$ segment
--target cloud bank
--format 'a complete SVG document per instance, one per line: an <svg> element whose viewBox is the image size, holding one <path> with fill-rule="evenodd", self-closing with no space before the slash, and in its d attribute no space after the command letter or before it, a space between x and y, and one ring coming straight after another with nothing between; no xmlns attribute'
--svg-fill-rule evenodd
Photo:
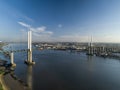
<svg viewBox="0 0 120 90"><path fill-rule="evenodd" d="M81 33L79 33L75 34L77 33L72 34L74 33L70 34L66 34L59 36L61 35L57 36L58 35L54 36L54 33L51 31L47 30L47 27L45 26L33 27L30 25L23 22L19 22L17 23L25 28L21 29L22 35L25 35L21 37L25 38L27 41L27 31L30 30L32 31L33 41L44 42L49 42L47 41L52 42L60 42L58 41L63 42L89 42L90 40L90 35L92 35L93 39L92 41L95 42L117 42L119 41L120 43L119 37L120 36L115 34L114 38L112 34L112 37L110 33L111 33L109 30L108 34L98 35L100 34L96 35L92 34L87 34L85 35ZM100 32L98 33L101 33L105 30L103 29L98 31ZM59 25L59 28L63 26ZM94 33L96 33L95 30ZM87 30L86 28L85 30ZM119 35L119 32L118 33Z"/></svg>
<svg viewBox="0 0 120 90"><path fill-rule="evenodd" d="M22 27L23 26L27 28L31 28L31 26L23 22L18 22L18 25L19 23Z"/></svg>
<svg viewBox="0 0 120 90"><path fill-rule="evenodd" d="M53 34L53 32L51 31L45 30L48 28L45 26L35 27L37 28L30 26L32 25L27 24L23 22L19 22L17 23L24 27L26 28L22 29L21 30L22 34L24 34L24 36L27 36L27 32L26 27L27 29L32 31L33 40L36 41L49 41L51 37Z"/></svg>

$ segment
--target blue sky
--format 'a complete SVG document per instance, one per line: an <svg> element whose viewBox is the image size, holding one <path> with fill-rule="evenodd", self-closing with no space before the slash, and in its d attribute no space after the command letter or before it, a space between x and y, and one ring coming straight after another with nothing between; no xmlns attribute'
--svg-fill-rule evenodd
<svg viewBox="0 0 120 90"><path fill-rule="evenodd" d="M27 33L28 29L32 30L33 32L33 41L61 41L84 42L88 42L91 36L93 37L93 41L96 42L120 42L120 0L0 0L0 40L5 41L22 41L27 39Z"/></svg>

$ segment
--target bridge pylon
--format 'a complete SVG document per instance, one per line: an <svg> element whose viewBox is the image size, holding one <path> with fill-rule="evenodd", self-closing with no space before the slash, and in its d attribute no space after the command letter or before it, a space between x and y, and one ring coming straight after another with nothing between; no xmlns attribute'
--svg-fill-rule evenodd
<svg viewBox="0 0 120 90"><path fill-rule="evenodd" d="M32 65L36 63L32 60L32 31L29 30L28 33L28 52L27 50L28 53L27 60L25 60L25 63L29 65Z"/></svg>
<svg viewBox="0 0 120 90"><path fill-rule="evenodd" d="M87 55L93 56L95 54L93 52L94 50L92 42L92 37L91 35L91 40L89 44L88 42L88 50Z"/></svg>
<svg viewBox="0 0 120 90"><path fill-rule="evenodd" d="M11 57L10 62L11 60L10 64L12 67L16 67L16 64L14 62L14 53L12 51L10 54L10 59Z"/></svg>

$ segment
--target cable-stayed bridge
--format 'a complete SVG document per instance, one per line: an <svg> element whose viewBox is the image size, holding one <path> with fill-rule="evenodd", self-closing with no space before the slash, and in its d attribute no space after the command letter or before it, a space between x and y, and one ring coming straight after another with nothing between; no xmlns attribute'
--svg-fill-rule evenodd
<svg viewBox="0 0 120 90"><path fill-rule="evenodd" d="M32 51L36 49L34 48L32 48L32 31L29 30L28 33L28 44L27 48L23 49L13 50L11 46L10 48L12 49L6 50L0 50L0 53L4 53L3 54L10 57L10 65L12 66L16 66L16 64L14 62L14 53L21 52L27 52L27 60L25 60L25 63L29 65L35 64L35 63L32 59Z"/></svg>

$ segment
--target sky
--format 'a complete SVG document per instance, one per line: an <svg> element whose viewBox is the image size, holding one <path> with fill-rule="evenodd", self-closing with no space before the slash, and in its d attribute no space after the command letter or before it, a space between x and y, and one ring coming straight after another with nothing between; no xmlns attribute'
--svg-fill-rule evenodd
<svg viewBox="0 0 120 90"><path fill-rule="evenodd" d="M0 41L19 41L17 42L26 41L27 39L27 31L30 30L32 31L32 37L33 41L46 42L88 42L90 41L90 37L92 36L93 42L120 42L120 0L0 0Z"/></svg>

